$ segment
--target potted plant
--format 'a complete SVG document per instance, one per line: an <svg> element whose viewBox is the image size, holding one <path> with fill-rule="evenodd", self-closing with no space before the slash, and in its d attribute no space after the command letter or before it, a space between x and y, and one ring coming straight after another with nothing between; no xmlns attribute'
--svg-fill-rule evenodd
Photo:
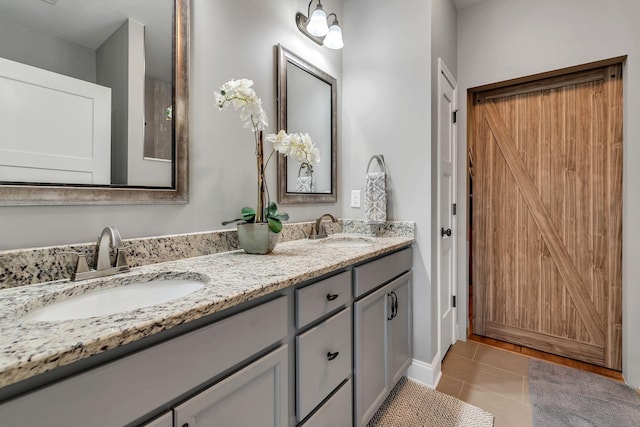
<svg viewBox="0 0 640 427"><path fill-rule="evenodd" d="M282 226L282 221L288 220L289 216L285 213L279 213L276 203L270 200L265 177L266 166L276 151L286 156L290 156L302 163L317 165L320 160L319 152L308 133L296 133L288 134L282 129L276 134L269 134L263 137L263 131L269 126L266 114L262 107L261 99L257 97L253 87L253 81L246 79L232 80L221 86L215 94L216 101L220 111L231 106L237 111L246 128L250 129L254 134L257 177L257 204L256 208L245 207L241 209L241 217L228 221L223 222L222 226L238 221L238 236L240 244L246 253L265 254L271 252L276 245ZM264 159L264 140L272 144L272 149L265 163Z"/></svg>

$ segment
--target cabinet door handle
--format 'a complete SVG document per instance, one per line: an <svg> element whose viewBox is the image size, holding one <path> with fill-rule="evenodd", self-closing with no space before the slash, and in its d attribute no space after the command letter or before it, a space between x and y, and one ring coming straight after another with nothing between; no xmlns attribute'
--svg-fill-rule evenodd
<svg viewBox="0 0 640 427"><path fill-rule="evenodd" d="M393 303L394 307L393 310L393 318L395 318L397 316L398 312L398 299L397 294L393 291L392 290L393 299Z"/></svg>
<svg viewBox="0 0 640 427"><path fill-rule="evenodd" d="M339 294L327 294L326 298L328 301L332 301L338 298Z"/></svg>
<svg viewBox="0 0 640 427"><path fill-rule="evenodd" d="M327 358L330 362L331 361L337 358L339 354L339 352L333 352L335 353L329 352L327 354Z"/></svg>
<svg viewBox="0 0 640 427"><path fill-rule="evenodd" d="M387 320L391 320L396 317L397 313L398 304L397 299L397 294L393 291L392 291L386 295L391 298L391 315L387 317Z"/></svg>
<svg viewBox="0 0 640 427"><path fill-rule="evenodd" d="M393 319L394 315L394 299L393 292L391 292L386 295L391 299L391 306L390 304L391 309L391 313L387 318L389 321Z"/></svg>

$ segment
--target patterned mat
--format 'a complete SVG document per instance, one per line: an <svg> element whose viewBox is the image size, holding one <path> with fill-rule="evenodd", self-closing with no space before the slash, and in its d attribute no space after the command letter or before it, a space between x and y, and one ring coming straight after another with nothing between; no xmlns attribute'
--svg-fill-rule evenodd
<svg viewBox="0 0 640 427"><path fill-rule="evenodd" d="M490 413L455 398L414 382L403 377L393 390L369 423L367 427L492 427L494 418Z"/></svg>

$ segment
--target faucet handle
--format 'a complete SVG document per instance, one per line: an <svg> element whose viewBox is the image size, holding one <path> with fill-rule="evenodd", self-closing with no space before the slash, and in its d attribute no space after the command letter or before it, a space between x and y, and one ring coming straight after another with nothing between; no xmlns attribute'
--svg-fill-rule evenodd
<svg viewBox="0 0 640 427"><path fill-rule="evenodd" d="M89 252L81 251L62 251L57 251L56 254L68 254L77 255L77 261L74 273L72 275L72 280L74 280L76 274L81 273L85 273L90 271L86 258Z"/></svg>
<svg viewBox="0 0 640 427"><path fill-rule="evenodd" d="M126 254L125 251L128 246L127 247L121 246L116 249L116 261L115 268L126 267L128 270L129 266L126 258ZM129 245L132 246L136 246L134 245Z"/></svg>

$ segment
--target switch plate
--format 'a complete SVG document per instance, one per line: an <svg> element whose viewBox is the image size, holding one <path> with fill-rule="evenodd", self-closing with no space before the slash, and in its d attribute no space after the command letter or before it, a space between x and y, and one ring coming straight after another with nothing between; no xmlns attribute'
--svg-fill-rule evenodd
<svg viewBox="0 0 640 427"><path fill-rule="evenodd" d="M360 208L361 204L361 194L360 190L352 190L351 193L351 204L350 204L352 208Z"/></svg>

